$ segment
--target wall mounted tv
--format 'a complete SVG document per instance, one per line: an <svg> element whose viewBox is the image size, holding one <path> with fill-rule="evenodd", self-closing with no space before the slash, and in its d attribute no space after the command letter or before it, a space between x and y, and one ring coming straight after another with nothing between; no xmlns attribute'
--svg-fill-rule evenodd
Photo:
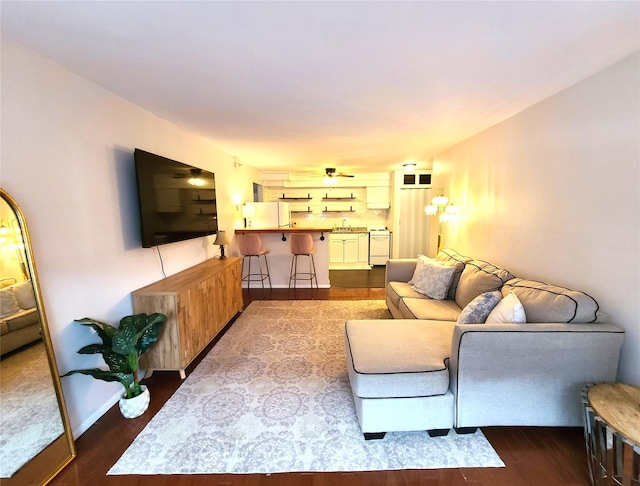
<svg viewBox="0 0 640 486"><path fill-rule="evenodd" d="M215 178L214 173L138 149L135 149L134 154L139 200L142 243L144 248L215 234L218 229L217 218Z"/></svg>

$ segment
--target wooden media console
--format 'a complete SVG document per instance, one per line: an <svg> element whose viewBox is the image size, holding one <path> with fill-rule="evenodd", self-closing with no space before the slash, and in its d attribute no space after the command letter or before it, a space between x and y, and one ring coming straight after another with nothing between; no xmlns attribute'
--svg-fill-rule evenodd
<svg viewBox="0 0 640 486"><path fill-rule="evenodd" d="M155 370L178 370L182 378L186 378L185 369L225 326L243 307L241 280L241 259L237 257L230 257L223 260L217 259L210 259L133 292L133 309L135 313L163 313L168 318L156 344L141 357L140 368L147 370L147 378Z"/></svg>

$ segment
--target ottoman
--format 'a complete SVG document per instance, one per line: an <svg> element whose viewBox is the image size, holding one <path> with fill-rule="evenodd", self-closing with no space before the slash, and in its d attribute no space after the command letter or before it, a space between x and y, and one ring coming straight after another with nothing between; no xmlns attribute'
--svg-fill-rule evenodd
<svg viewBox="0 0 640 486"><path fill-rule="evenodd" d="M386 432L427 430L431 436L446 435L453 424L454 399L449 389L449 371L448 367L454 322L394 319L377 320L348 320L345 325L345 338L347 367L358 420L365 439L382 439Z"/></svg>

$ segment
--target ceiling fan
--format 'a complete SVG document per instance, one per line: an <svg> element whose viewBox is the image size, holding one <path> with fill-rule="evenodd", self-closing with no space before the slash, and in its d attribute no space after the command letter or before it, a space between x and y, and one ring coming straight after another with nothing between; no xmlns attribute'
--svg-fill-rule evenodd
<svg viewBox="0 0 640 486"><path fill-rule="evenodd" d="M334 168L327 168L325 169L326 177L332 178L337 177L349 177L351 178L355 176L353 175L339 173L336 173L336 169Z"/></svg>

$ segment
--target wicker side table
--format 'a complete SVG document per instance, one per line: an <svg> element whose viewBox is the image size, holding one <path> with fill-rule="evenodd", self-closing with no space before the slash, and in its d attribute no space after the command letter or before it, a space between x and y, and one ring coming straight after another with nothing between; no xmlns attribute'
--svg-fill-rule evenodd
<svg viewBox="0 0 640 486"><path fill-rule="evenodd" d="M588 462L592 486L620 485L625 486L640 486L640 387L617 383L599 383L587 385L583 390L582 397L585 414L585 426L584 431Z"/></svg>

